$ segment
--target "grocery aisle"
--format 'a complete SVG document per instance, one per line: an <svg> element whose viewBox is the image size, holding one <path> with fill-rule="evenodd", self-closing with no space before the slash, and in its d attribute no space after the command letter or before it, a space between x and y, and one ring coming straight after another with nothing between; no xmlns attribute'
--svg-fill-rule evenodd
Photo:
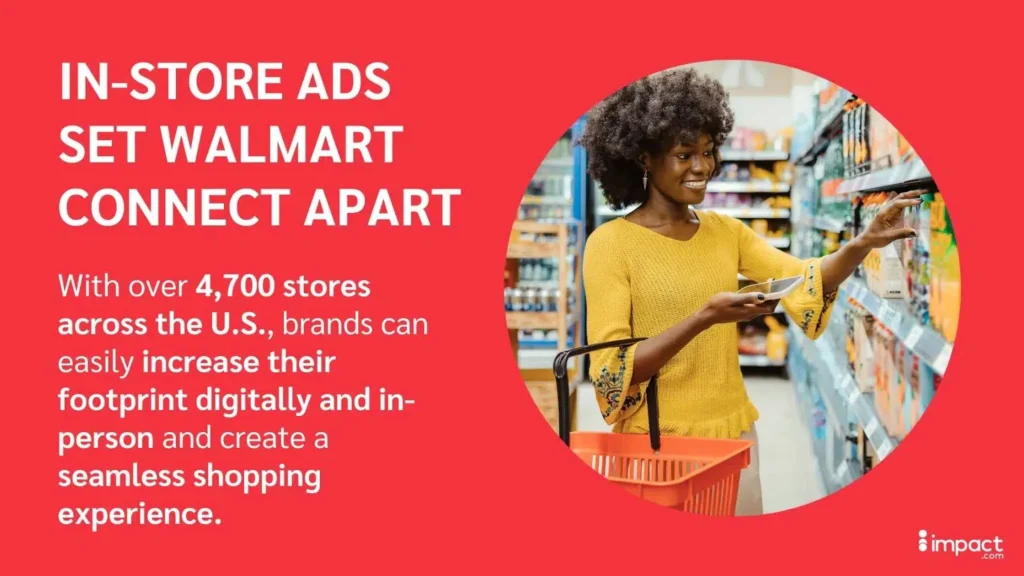
<svg viewBox="0 0 1024 576"><path fill-rule="evenodd" d="M749 395L762 416L756 424L759 440L764 513L783 511L808 504L825 496L825 492L812 449L811 438L797 403L792 384L789 380L778 376L746 375L745 381Z"/></svg>
<svg viewBox="0 0 1024 576"><path fill-rule="evenodd" d="M686 65L724 82L735 117L734 128L720 147L722 173L708 183L703 201L693 208L735 217L774 248L803 260L829 256L863 232L884 204L903 192L921 193L922 205L904 210L903 223L918 235L872 251L830 300L831 316L820 337L812 341L780 307L775 313L737 324L738 356L749 393L762 416L759 425L765 510L776 511L804 505L848 486L890 455L920 420L941 384L956 336L960 303L960 267L956 238L942 192L908 140L869 103L829 81L787 67L758 62L732 61ZM589 236L600 227L632 212L638 204L613 209L599 183L588 174L586 152L571 143L586 128L587 116L578 119L551 148L526 189L507 252L505 304L509 336L523 377L553 429L558 425L552 365L557 352L587 344L584 290L580 281L582 256ZM608 430L599 415L593 389L583 382L575 395L579 430ZM585 364L570 364L570 379L586 381ZM754 282L739 274L736 289Z"/></svg>
<svg viewBox="0 0 1024 576"><path fill-rule="evenodd" d="M825 496L825 492L812 449L808 428L800 412L791 381L776 375L757 374L745 376L748 393L762 415L756 426L759 433L764 513L778 512L808 504ZM581 388L577 407L578 429L585 431L609 431L600 416L591 386Z"/></svg>

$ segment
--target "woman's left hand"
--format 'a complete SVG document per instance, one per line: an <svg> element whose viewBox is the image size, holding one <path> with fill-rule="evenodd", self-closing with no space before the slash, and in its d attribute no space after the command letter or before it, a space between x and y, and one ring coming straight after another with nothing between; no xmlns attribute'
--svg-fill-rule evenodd
<svg viewBox="0 0 1024 576"><path fill-rule="evenodd" d="M908 207L919 205L921 201L919 197L923 194L924 190L917 190L902 193L890 199L883 205L866 230L859 237L867 248L882 248L897 240L909 238L917 236L917 232L912 228L905 226L902 218L903 210Z"/></svg>

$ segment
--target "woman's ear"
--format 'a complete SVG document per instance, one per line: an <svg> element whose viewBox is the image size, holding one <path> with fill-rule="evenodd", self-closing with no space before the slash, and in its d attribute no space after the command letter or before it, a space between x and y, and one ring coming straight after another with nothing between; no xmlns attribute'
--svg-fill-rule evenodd
<svg viewBox="0 0 1024 576"><path fill-rule="evenodd" d="M638 165L642 170L646 171L650 171L650 165L651 161L649 153L645 151L640 156L637 161Z"/></svg>

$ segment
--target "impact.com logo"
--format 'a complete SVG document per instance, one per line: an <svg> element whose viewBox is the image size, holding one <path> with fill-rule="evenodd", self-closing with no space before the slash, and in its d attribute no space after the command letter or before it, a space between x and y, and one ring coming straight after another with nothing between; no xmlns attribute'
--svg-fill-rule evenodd
<svg viewBox="0 0 1024 576"><path fill-rule="evenodd" d="M996 537L989 539L938 539L933 533L930 537L927 530L919 530L919 551L924 552L951 553L955 556L968 553L975 553L982 554L982 559L1003 559L1003 539Z"/></svg>

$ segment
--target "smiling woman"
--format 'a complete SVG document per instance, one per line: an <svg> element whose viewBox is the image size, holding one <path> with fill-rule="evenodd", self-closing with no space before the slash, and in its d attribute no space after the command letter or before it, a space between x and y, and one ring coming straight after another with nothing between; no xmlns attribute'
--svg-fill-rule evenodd
<svg viewBox="0 0 1024 576"><path fill-rule="evenodd" d="M720 83L691 69L675 69L638 80L614 93L594 109L580 140L589 157L589 172L603 189L608 205L617 210L637 204L636 209L601 225L587 239L583 260L588 345L620 341L624 344L591 353L590 375L604 420L616 433L647 434L651 430L645 405L651 380L657 375L657 408L661 435L749 440L753 442L750 464L740 476L737 515L762 513L756 427L759 414L748 396L740 368L736 324L774 312L780 303L797 328L813 340L827 327L838 287L873 250L917 233L897 223L904 208L919 204L918 192L899 195L883 206L870 225L846 245L826 257L798 258L775 247L739 219L712 211L692 209L703 202L708 184L721 170L721 148L734 123L728 95ZM738 274L756 282L793 277L802 278L799 287L775 302L760 293L738 293Z"/></svg>

